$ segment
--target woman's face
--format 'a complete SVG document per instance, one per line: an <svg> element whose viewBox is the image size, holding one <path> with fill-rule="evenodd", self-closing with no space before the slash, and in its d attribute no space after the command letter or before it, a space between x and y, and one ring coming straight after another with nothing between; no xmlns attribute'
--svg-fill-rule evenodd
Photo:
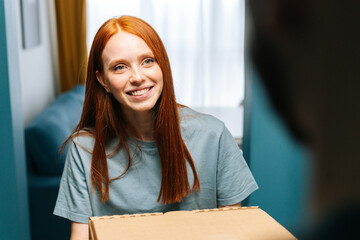
<svg viewBox="0 0 360 240"><path fill-rule="evenodd" d="M142 112L149 111L153 109L163 90L163 77L162 72L156 60L154 55L145 42L145 41L135 35L122 31L120 31L110 38L105 47L102 54L103 68L103 73L96 72L97 78L106 90L112 94L123 107L124 112Z"/></svg>

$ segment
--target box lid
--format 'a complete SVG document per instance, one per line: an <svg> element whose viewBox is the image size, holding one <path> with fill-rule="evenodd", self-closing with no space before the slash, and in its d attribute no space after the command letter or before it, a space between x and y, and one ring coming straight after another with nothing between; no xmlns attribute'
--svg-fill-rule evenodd
<svg viewBox="0 0 360 240"><path fill-rule="evenodd" d="M146 239L167 240L171 239L175 240L179 239L198 240L230 240L265 239L288 240L296 238L264 211L257 207L234 207L228 208L186 211L178 211L162 213L106 216L102 217L91 217L89 222L90 228L90 233L93 240L110 240L114 239L141 240Z"/></svg>

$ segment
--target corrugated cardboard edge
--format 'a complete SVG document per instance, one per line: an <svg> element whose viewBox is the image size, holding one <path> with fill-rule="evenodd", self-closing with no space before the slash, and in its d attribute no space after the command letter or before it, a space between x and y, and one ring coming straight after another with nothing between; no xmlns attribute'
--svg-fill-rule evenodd
<svg viewBox="0 0 360 240"><path fill-rule="evenodd" d="M118 215L105 216L95 217L90 217L89 220L90 221L104 220L118 218L141 217L147 216L145 217L153 216L157 216L167 214L172 212L163 213L161 212L156 212L154 213L132 214ZM256 209L260 207L256 206L252 206L250 207L227 207L221 208L207 209L203 209L188 211L180 211L183 212L193 212L195 213L210 212L224 211L235 210L252 209ZM173 212L177 212L179 211L175 211Z"/></svg>
<svg viewBox="0 0 360 240"><path fill-rule="evenodd" d="M103 220L118 218L123 218L138 217L142 217L147 216L145 217L152 216L156 216L163 215L163 213L161 212L156 212L154 213L149 213L137 214L133 214L115 215L108 216L94 217L89 217L90 221Z"/></svg>
<svg viewBox="0 0 360 240"><path fill-rule="evenodd" d="M90 231L89 236L90 234L89 238L90 240L97 239L98 239L98 237L96 233L94 225L94 221L91 220L91 218L89 218L89 233Z"/></svg>
<svg viewBox="0 0 360 240"><path fill-rule="evenodd" d="M257 209L260 207L256 206L251 206L249 207L225 207L221 208L207 209L192 210L191 212L197 213L210 212L226 211L233 210L240 210L253 209Z"/></svg>
<svg viewBox="0 0 360 240"><path fill-rule="evenodd" d="M174 212L161 213L163 212L157 212L153 213L134 214L116 215L108 216L94 217L90 217L89 220L90 234L91 238L89 239L99 239L95 230L94 223L95 221L112 219L121 218L143 217L156 216L160 216L166 214L170 214ZM221 208L207 209L203 209L188 211L181 211L183 212L187 212L200 213L208 212L229 211L238 210L253 209L257 209L260 207L256 206L252 206L250 207L227 207Z"/></svg>
<svg viewBox="0 0 360 240"><path fill-rule="evenodd" d="M133 214L117 215L108 216L94 217L90 217L89 219L90 235L90 239L98 239L97 232L96 234L94 223L95 221L113 219L120 218L124 218L141 217L158 216L164 214L161 212L156 212L154 213Z"/></svg>

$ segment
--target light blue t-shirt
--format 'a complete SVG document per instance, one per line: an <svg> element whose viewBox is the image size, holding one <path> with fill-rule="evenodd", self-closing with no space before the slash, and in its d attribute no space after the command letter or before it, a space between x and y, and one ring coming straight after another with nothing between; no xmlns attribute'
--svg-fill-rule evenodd
<svg viewBox="0 0 360 240"><path fill-rule="evenodd" d="M79 136L74 139L69 148L54 213L56 215L67 218L72 221L83 223L88 223L88 219L93 216L114 215L182 210L207 209L239 203L257 189L258 187L243 157L241 151L230 133L223 123L214 117L196 112L189 108L179 108L180 121L182 137L193 159L200 183L201 192L195 191L187 197L183 198L182 202L164 205L157 201L161 184L161 167L156 142L149 142L135 141L141 149L140 153L135 144L129 141L130 150L133 157L133 164L125 175L118 179L110 182L109 199L106 203L102 204L96 186L92 194L90 173L91 163L91 150L95 140L90 136ZM127 157L124 151L120 150L117 154L108 158L109 179L117 177L123 172L127 165ZM193 183L193 172L188 164L188 176L190 187ZM111 151L117 142L107 145L107 151Z"/></svg>

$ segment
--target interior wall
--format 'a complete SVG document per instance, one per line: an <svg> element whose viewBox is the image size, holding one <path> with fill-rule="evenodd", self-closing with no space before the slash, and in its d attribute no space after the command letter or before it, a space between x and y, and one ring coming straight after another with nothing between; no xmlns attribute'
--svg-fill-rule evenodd
<svg viewBox="0 0 360 240"><path fill-rule="evenodd" d="M47 0L38 0L39 8L39 17L41 41L40 45L25 50L22 45L21 6L20 7L21 1L15 1L17 5L18 33L19 39L18 43L19 51L19 61L21 89L23 113L25 126L45 108L50 103L54 100L58 92L58 77L56 64L54 54L54 38L56 32L54 26L55 16L53 10L53 1Z"/></svg>
<svg viewBox="0 0 360 240"><path fill-rule="evenodd" d="M19 90L20 86L19 73L19 65L17 41L18 38L16 28L17 25L15 1L11 0L0 0L0 98L0 154L1 158L0 179L0 239L25 240L30 240L30 234L28 209L27 184L25 162L25 156L24 137L22 115L21 98Z"/></svg>

